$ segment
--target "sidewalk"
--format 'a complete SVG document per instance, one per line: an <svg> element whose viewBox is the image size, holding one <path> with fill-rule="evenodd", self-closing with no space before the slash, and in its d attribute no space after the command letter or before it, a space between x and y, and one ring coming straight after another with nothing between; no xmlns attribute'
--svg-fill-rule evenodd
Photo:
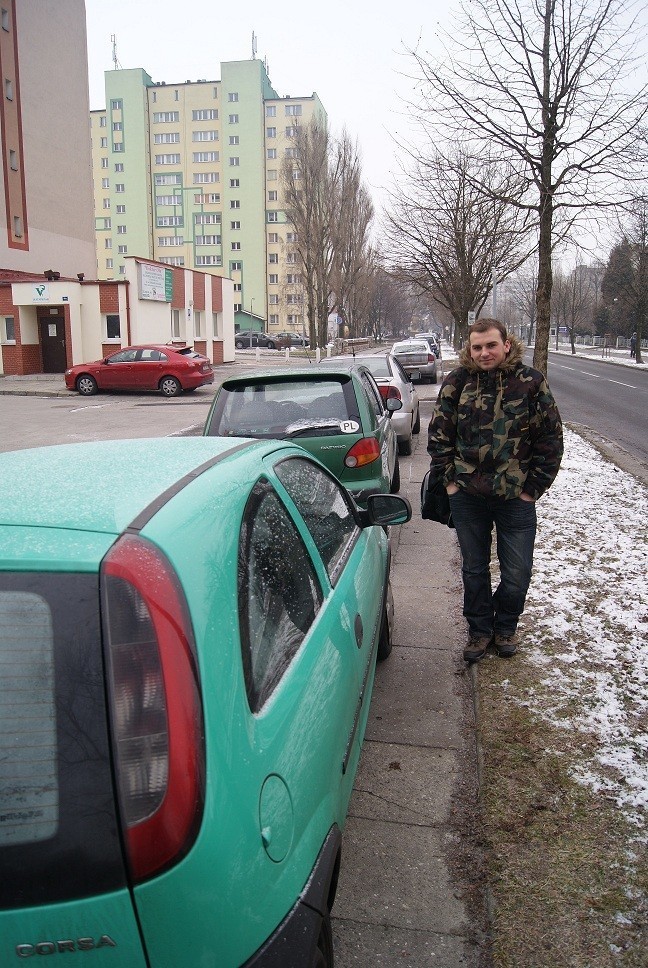
<svg viewBox="0 0 648 968"><path fill-rule="evenodd" d="M428 400L412 458L401 457L401 492L413 505L413 520L396 531L391 578L395 602L394 648L387 662L378 665L366 736L344 836L341 875L333 916L336 968L387 966L457 968L477 965L484 939L479 897L476 914L464 903L460 851L471 850L470 839L459 835L462 811L477 806L477 767L472 678L460 655L464 636L458 554L453 530L420 518L420 482L429 465L425 433L434 402ZM478 861L468 856L468 877L478 878Z"/></svg>

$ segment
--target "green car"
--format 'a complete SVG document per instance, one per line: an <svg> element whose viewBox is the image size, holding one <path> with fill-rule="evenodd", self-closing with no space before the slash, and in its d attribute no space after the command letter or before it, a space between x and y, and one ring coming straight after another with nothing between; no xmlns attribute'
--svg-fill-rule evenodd
<svg viewBox="0 0 648 968"><path fill-rule="evenodd" d="M403 406L399 399L384 400L373 376L366 366L346 364L260 370L227 379L219 387L205 423L204 435L291 439L298 443L321 461L362 504L370 493L397 493L400 487L397 436L391 424L391 413Z"/></svg>
<svg viewBox="0 0 648 968"><path fill-rule="evenodd" d="M104 442L27 450L0 454L0 966L16 965L31 958L88 953L88 964L117 968L280 968L334 965L330 918L340 862L342 832L365 729L377 658L390 654L392 612L387 525L405 523L412 512L405 498L374 495L361 510L329 472L293 442L198 437Z"/></svg>

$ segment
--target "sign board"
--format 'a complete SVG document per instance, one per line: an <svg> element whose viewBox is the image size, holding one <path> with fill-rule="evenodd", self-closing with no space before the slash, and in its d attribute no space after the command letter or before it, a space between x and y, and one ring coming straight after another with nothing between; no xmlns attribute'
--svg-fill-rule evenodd
<svg viewBox="0 0 648 968"><path fill-rule="evenodd" d="M476 313L474 312L468 312L467 317L468 315L468 326L470 326L475 323L476 317Z"/></svg>
<svg viewBox="0 0 648 968"><path fill-rule="evenodd" d="M172 271L162 266L158 266L145 263L138 263L140 292L140 298L144 300L171 302L172 296Z"/></svg>
<svg viewBox="0 0 648 968"><path fill-rule="evenodd" d="M32 303L40 302L49 303L49 287L45 284L41 284L33 285L32 292Z"/></svg>

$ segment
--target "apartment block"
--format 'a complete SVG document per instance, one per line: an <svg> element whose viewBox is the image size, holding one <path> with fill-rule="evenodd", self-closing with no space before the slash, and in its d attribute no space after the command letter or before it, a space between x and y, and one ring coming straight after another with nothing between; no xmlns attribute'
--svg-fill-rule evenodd
<svg viewBox="0 0 648 968"><path fill-rule="evenodd" d="M280 171L283 159L291 156L295 128L316 116L324 120L326 114L316 94L303 98L281 97L272 87L262 60L222 62L219 80L185 81L181 83L154 82L143 69L110 71L105 74L106 109L91 112L97 266L100 279L118 279L126 273L125 256L149 258L171 266L194 268L232 278L234 284L235 318L238 328L303 329L303 298L294 249L295 235L282 207Z"/></svg>

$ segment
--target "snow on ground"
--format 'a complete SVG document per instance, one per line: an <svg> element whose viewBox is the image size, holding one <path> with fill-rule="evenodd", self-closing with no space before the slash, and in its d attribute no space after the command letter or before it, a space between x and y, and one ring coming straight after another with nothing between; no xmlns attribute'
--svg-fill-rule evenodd
<svg viewBox="0 0 648 968"><path fill-rule="evenodd" d="M648 836L648 517L648 488L610 463L576 433L566 429L564 461L555 483L538 504L538 532L534 561L534 575L523 620L525 654L543 670L538 689L524 701L536 714L563 729L580 731L595 741L593 758L575 767L575 778L612 799L637 828L639 840Z"/></svg>

